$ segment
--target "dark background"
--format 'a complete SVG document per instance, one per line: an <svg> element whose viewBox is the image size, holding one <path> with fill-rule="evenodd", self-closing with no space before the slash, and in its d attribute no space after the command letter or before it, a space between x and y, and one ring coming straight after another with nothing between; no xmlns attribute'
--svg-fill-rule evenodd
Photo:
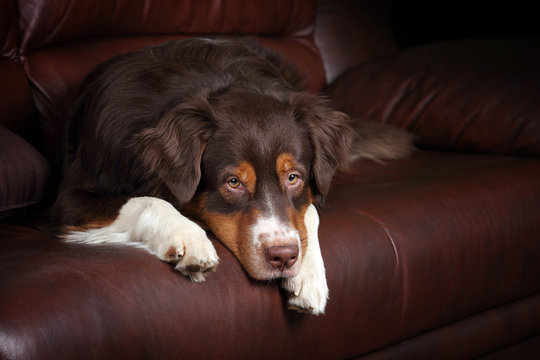
<svg viewBox="0 0 540 360"><path fill-rule="evenodd" d="M539 1L451 1L387 0L381 0L390 17L394 34L400 47L409 47L430 42L479 37L494 36L540 35L540 11L536 8L540 5Z"/></svg>

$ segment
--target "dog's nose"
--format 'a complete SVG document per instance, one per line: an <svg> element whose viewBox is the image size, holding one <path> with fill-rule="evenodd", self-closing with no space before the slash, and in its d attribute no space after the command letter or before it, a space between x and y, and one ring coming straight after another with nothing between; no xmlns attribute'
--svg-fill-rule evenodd
<svg viewBox="0 0 540 360"><path fill-rule="evenodd" d="M271 264L273 267L282 271L286 268L290 268L294 265L298 258L299 251L298 246L294 245L289 245L287 246L273 246L266 248L266 254L267 262Z"/></svg>

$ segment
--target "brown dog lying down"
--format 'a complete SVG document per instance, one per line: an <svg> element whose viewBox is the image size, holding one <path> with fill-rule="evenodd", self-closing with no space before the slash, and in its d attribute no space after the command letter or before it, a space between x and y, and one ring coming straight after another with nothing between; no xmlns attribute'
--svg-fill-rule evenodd
<svg viewBox="0 0 540 360"><path fill-rule="evenodd" d="M78 105L69 125L64 179L53 210L65 240L87 243L122 243L144 248L162 260L176 264L176 269L198 283L215 270L219 259L205 231L210 231L233 252L250 276L257 280L281 279L283 288L289 293L288 307L316 314L323 313L329 295L317 234L319 217L316 209L327 195L334 172L355 157L394 158L406 156L413 148L411 134L382 124L349 120L347 115L329 108L325 99L302 91L300 77L295 67L283 61L281 57L251 41L192 39L169 42L113 58L101 65L86 79Z"/></svg>

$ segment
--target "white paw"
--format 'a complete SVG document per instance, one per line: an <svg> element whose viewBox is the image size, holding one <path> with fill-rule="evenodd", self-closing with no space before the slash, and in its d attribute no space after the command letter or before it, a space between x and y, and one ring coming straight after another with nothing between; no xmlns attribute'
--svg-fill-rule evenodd
<svg viewBox="0 0 540 360"><path fill-rule="evenodd" d="M121 209L116 220L108 226L101 228L67 233L64 237L65 241L93 244L108 243L124 244L144 249L155 255L162 260L176 264L176 269L195 282L204 281L207 276L216 269L219 259L213 245L202 228L178 212L171 204L164 200L151 197L136 197L130 199Z"/></svg>
<svg viewBox="0 0 540 360"><path fill-rule="evenodd" d="M124 207L121 212L120 220L125 228L131 229L130 224L136 224L131 235L133 239L145 245L148 250L162 260L176 264L175 268L194 282L202 282L212 272L216 269L219 259L213 245L206 235L205 231L198 225L181 214L168 202L154 198L133 198Z"/></svg>
<svg viewBox="0 0 540 360"><path fill-rule="evenodd" d="M324 264L320 249L317 231L318 231L319 219L317 212L314 206L310 205L306 212L304 220L308 234L308 243L305 256L298 273L295 277L283 279L281 287L290 294L288 301L288 308L316 315L323 314L326 306L329 295L329 290L327 284Z"/></svg>
<svg viewBox="0 0 540 360"><path fill-rule="evenodd" d="M175 269L195 282L203 282L208 275L216 270L219 260L217 254L213 245L207 237L204 231L195 224L191 224L195 227L189 228L185 225L176 229L172 228L169 234L166 235L159 247L161 249L155 254L161 259L168 262L176 264Z"/></svg>
<svg viewBox="0 0 540 360"><path fill-rule="evenodd" d="M301 270L299 274L295 277L283 280L282 284L282 288L286 290L290 296L287 302L288 308L296 311L308 313L315 315L319 315L324 313L329 294L329 290L327 284L325 276L319 276L312 274L307 274Z"/></svg>

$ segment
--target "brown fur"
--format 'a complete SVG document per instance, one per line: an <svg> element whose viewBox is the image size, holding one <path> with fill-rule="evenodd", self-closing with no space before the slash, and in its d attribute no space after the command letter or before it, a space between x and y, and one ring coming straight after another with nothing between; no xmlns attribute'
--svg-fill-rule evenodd
<svg viewBox="0 0 540 360"><path fill-rule="evenodd" d="M349 152L355 137L361 143L352 147L364 157L401 156L409 152L410 138L395 130L389 130L384 126L356 126L360 131L356 134L347 115L329 108L324 98L303 92L301 77L295 68L276 54L250 41L192 39L168 42L114 58L98 67L87 79L68 129L64 180L52 213L60 224L79 228L91 228L112 222L122 205L131 197L150 196L167 200L180 211L213 232L239 258L250 274L256 274L256 266L241 257L249 253L246 230L257 218L272 210L287 224L299 231L304 252L307 240L303 217L310 203L322 204L328 193L333 175L337 169L350 163ZM242 185L235 189L229 181L234 178ZM295 183L288 180L291 175L297 176Z"/></svg>

